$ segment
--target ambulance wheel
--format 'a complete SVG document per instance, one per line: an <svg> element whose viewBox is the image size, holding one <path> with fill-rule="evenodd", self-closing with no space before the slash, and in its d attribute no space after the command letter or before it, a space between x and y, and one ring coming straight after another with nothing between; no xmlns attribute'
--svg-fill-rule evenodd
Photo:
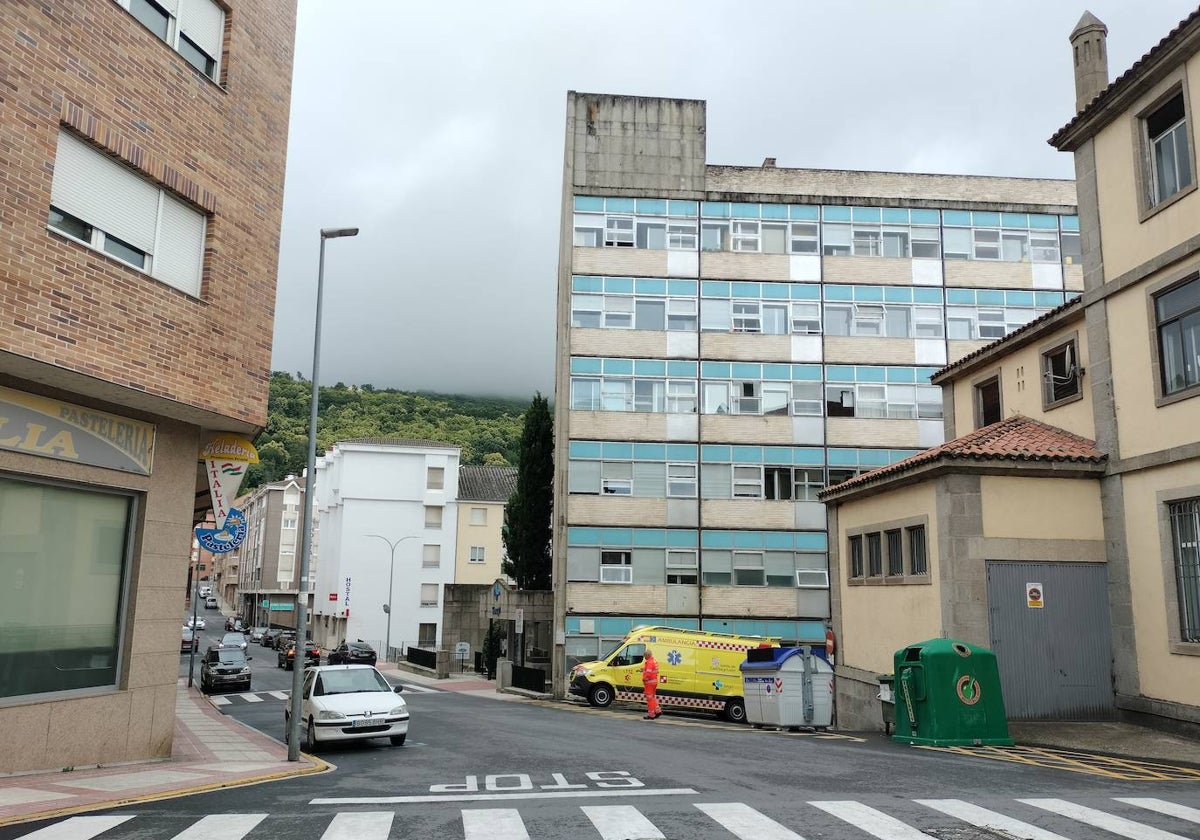
<svg viewBox="0 0 1200 840"><path fill-rule="evenodd" d="M744 702L741 698L732 698L725 704L724 715L728 721L735 723L746 723L746 712Z"/></svg>
<svg viewBox="0 0 1200 840"><path fill-rule="evenodd" d="M611 704L614 698L613 690L609 685L601 683L593 686L589 693L588 698L589 703L593 706L602 708L607 707Z"/></svg>

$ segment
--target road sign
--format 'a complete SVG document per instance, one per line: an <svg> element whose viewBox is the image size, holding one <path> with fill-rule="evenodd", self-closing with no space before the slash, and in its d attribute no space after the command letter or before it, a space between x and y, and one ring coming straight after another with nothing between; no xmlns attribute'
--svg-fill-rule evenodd
<svg viewBox="0 0 1200 840"><path fill-rule="evenodd" d="M469 643L467 642L461 641L456 643L455 648L455 654L456 658L464 659L469 657L471 652Z"/></svg>
<svg viewBox="0 0 1200 840"><path fill-rule="evenodd" d="M523 608L519 608L515 610L515 632L518 636L523 634Z"/></svg>
<svg viewBox="0 0 1200 840"><path fill-rule="evenodd" d="M261 606L264 608L269 608L270 606L270 601L266 599L265 599L261 601Z"/></svg>

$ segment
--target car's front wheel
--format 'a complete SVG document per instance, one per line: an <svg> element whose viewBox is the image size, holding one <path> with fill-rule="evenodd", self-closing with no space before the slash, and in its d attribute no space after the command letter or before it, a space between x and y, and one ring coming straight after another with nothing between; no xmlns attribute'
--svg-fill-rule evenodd
<svg viewBox="0 0 1200 840"><path fill-rule="evenodd" d="M315 732L315 725L312 719L310 718L307 725L306 731L306 735L304 743L304 750L309 753L316 753L317 743Z"/></svg>
<svg viewBox="0 0 1200 840"><path fill-rule="evenodd" d="M612 702L614 698L613 688L605 683L600 683L592 687L588 695L588 700L591 705L596 707L603 708L609 706Z"/></svg>
<svg viewBox="0 0 1200 840"><path fill-rule="evenodd" d="M390 737L390 741L393 746L403 746L406 740L406 734L399 735L395 735Z"/></svg>

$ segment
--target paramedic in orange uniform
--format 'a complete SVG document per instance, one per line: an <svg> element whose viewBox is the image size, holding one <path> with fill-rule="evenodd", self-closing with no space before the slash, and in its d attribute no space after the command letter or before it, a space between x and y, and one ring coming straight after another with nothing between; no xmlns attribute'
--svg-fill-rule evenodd
<svg viewBox="0 0 1200 840"><path fill-rule="evenodd" d="M647 649L643 665L642 676L647 705L647 713L643 719L652 720L662 715L656 695L657 688L659 681L659 671L658 664L651 650Z"/></svg>

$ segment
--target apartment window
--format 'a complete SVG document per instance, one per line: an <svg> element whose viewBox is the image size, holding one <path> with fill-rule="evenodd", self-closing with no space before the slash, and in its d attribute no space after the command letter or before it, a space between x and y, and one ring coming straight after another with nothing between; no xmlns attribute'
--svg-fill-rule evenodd
<svg viewBox="0 0 1200 840"><path fill-rule="evenodd" d="M848 538L850 578L862 578L864 574L863 539L861 535L856 535Z"/></svg>
<svg viewBox="0 0 1200 840"><path fill-rule="evenodd" d="M224 11L211 0L172 0L163 6L153 0L115 0L159 38L178 52L188 63L211 79L216 80L224 33Z"/></svg>
<svg viewBox="0 0 1200 840"><path fill-rule="evenodd" d="M1193 183L1191 158L1183 93L1181 91L1143 118L1150 157L1151 206L1157 205Z"/></svg>
<svg viewBox="0 0 1200 840"><path fill-rule="evenodd" d="M1082 396L1081 379L1082 371L1078 363L1078 352L1075 340L1070 340L1042 353L1041 360L1043 391L1043 407L1048 409Z"/></svg>
<svg viewBox="0 0 1200 840"><path fill-rule="evenodd" d="M1188 499L1167 504L1171 530L1171 537L1179 605L1180 642L1200 642L1200 499Z"/></svg>
<svg viewBox="0 0 1200 840"><path fill-rule="evenodd" d="M600 583L621 583L625 584L632 583L632 555L630 551L601 551Z"/></svg>
<svg viewBox="0 0 1200 840"><path fill-rule="evenodd" d="M426 544L423 546L422 561L422 568L440 568L441 546L434 544Z"/></svg>
<svg viewBox="0 0 1200 840"><path fill-rule="evenodd" d="M604 462L601 466L601 493L607 495L620 495L627 496L632 494L633 480L633 465L629 462Z"/></svg>
<svg viewBox="0 0 1200 840"><path fill-rule="evenodd" d="M732 561L733 567L733 585L738 586L766 586L765 571L763 561L763 554L759 552L738 552L734 551Z"/></svg>
<svg viewBox="0 0 1200 840"><path fill-rule="evenodd" d="M48 226L55 231L118 260L192 296L199 297L206 220L203 214L151 183L126 166L65 131L60 131L55 162Z"/></svg>
<svg viewBox="0 0 1200 840"><path fill-rule="evenodd" d="M282 528L286 530L294 530L297 526L297 517L285 515L282 519Z"/></svg>
<svg viewBox="0 0 1200 840"><path fill-rule="evenodd" d="M444 490L445 469L442 467L427 467L427 489L432 490Z"/></svg>
<svg viewBox="0 0 1200 840"><path fill-rule="evenodd" d="M469 562L474 563L482 563L486 562L485 546L471 546L470 549Z"/></svg>
<svg viewBox="0 0 1200 840"><path fill-rule="evenodd" d="M1163 393L1168 396L1200 385L1200 277L1194 277L1185 283L1157 296L1154 300Z"/></svg>
<svg viewBox="0 0 1200 840"><path fill-rule="evenodd" d="M487 523L487 508L472 507L470 511L470 524L473 526L485 526Z"/></svg>
<svg viewBox="0 0 1200 840"><path fill-rule="evenodd" d="M420 623L418 630L418 647L425 648L432 648L436 646L436 623Z"/></svg>
<svg viewBox="0 0 1200 840"><path fill-rule="evenodd" d="M667 464L667 496L671 498L697 498L697 466L693 464Z"/></svg>
<svg viewBox="0 0 1200 840"><path fill-rule="evenodd" d="M976 420L977 429L1000 421L1002 417L1000 382L999 375L977 384L974 389Z"/></svg>
<svg viewBox="0 0 1200 840"><path fill-rule="evenodd" d="M698 581L698 572L697 553L693 551L677 551L667 550L666 555L666 583L670 585L696 585Z"/></svg>
<svg viewBox="0 0 1200 840"><path fill-rule="evenodd" d="M420 591L420 605L423 607L437 606L439 597L439 585L436 583L422 583Z"/></svg>
<svg viewBox="0 0 1200 840"><path fill-rule="evenodd" d="M926 534L924 525L919 525L906 528L907 532L909 548L909 573L914 576L927 574Z"/></svg>
<svg viewBox="0 0 1200 840"><path fill-rule="evenodd" d="M431 529L441 529L443 521L443 508L439 506L425 506L425 527Z"/></svg>
<svg viewBox="0 0 1200 840"><path fill-rule="evenodd" d="M878 532L866 534L867 541L868 577L879 577L883 575L882 562L882 535Z"/></svg>
<svg viewBox="0 0 1200 840"><path fill-rule="evenodd" d="M902 530L896 529L885 532L887 547L887 575L891 577L902 576L904 571Z"/></svg>
<svg viewBox="0 0 1200 840"><path fill-rule="evenodd" d="M759 499L763 497L763 485L762 468L758 466L744 466L734 465L733 470L733 495L734 499L743 498Z"/></svg>

